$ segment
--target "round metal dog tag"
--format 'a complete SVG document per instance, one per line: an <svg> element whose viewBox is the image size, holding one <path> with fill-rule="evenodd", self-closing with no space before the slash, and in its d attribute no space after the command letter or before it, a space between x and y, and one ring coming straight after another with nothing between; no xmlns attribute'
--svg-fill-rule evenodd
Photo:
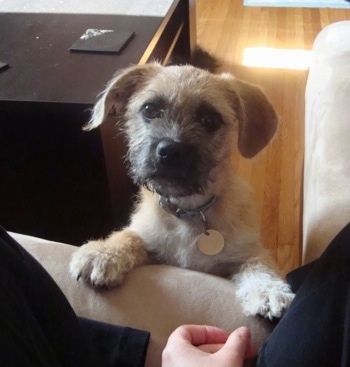
<svg viewBox="0 0 350 367"><path fill-rule="evenodd" d="M204 254L209 255L215 255L219 253L223 250L225 242L224 239L223 235L218 231L212 229L208 229L206 233L202 233L197 239L197 246L200 251Z"/></svg>

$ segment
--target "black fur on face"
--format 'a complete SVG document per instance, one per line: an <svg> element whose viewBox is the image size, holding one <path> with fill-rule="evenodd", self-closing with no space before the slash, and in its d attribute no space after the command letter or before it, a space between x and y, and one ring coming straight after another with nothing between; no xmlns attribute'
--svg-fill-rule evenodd
<svg viewBox="0 0 350 367"><path fill-rule="evenodd" d="M177 197L186 196L202 192L205 188L209 172L209 167L203 162L196 148L192 145L184 143L176 142L168 138L164 138L155 140L150 144L148 158L146 162L145 169L146 174L143 179L143 184L160 194L164 196L173 196Z"/></svg>

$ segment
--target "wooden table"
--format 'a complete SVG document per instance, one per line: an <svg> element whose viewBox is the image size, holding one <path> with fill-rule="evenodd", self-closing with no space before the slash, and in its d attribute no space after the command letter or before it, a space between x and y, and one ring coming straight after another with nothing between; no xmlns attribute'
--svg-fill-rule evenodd
<svg viewBox="0 0 350 367"><path fill-rule="evenodd" d="M0 73L0 224L11 230L77 244L92 237L102 236L126 222L134 189L128 178L122 157L125 152L125 145L122 138L116 134L113 124L108 122L99 129L88 133L82 131L80 127L89 119L89 110L96 101L96 97L117 69L133 64L145 63L155 59L166 64L174 54L190 61L195 44L194 1L174 0L164 17L89 14L45 13L0 13L0 60L9 63L10 67ZM135 32L135 36L120 55L71 53L68 49L88 28L111 29L125 29Z"/></svg>

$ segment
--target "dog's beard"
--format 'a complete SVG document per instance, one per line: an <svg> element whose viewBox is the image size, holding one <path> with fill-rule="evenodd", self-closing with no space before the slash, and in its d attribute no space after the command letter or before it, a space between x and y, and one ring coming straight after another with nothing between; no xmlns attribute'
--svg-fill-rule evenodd
<svg viewBox="0 0 350 367"><path fill-rule="evenodd" d="M148 149L132 149L128 150L129 174L135 184L139 186L144 186L150 191L165 197L179 198L198 194L202 194L207 190L211 170L216 166L216 163L210 155L206 152L203 154L193 147L186 152L186 158L179 163L164 163L156 153L156 148L157 144L151 144Z"/></svg>
<svg viewBox="0 0 350 367"><path fill-rule="evenodd" d="M203 194L205 191L208 185L209 170L207 171L195 169L191 170L187 169L170 171L172 170L164 170L157 168L154 164L136 165L129 161L130 162L129 169L129 174L135 184L144 187L150 191L165 197L172 197L177 198L194 195L195 194Z"/></svg>

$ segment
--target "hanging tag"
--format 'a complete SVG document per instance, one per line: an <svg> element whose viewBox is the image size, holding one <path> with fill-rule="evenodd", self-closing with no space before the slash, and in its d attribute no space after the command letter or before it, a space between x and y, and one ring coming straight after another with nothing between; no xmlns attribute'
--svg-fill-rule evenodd
<svg viewBox="0 0 350 367"><path fill-rule="evenodd" d="M208 255L214 255L218 254L223 250L225 242L224 239L223 235L218 231L212 229L208 229L205 233L200 234L197 239L197 246L198 248L203 254Z"/></svg>

